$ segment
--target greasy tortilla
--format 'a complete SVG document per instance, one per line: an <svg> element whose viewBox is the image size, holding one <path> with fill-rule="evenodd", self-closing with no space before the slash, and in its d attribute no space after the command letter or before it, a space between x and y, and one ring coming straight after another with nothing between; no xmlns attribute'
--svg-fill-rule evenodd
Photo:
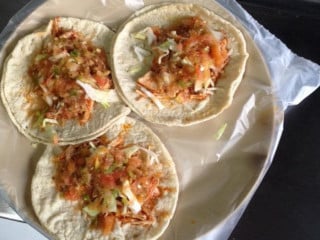
<svg viewBox="0 0 320 240"><path fill-rule="evenodd" d="M126 117L120 120L115 124L105 133L108 139L114 139L122 131L124 124L131 127L125 138L125 144L128 145L136 144L140 146L145 143L150 144L152 151L156 153L163 170L163 176L160 181L160 186L166 189L171 189L166 194L162 194L155 207L154 214L156 216L157 221L148 227L141 226L128 223L120 225L118 222L114 229L109 235L103 236L101 231L94 230L89 227L89 223L79 209L76 209L77 201L67 201L60 197L60 194L56 191L55 184L52 178L54 174L55 168L52 158L57 151L54 147L49 145L40 159L36 168L32 181L31 192L33 208L41 223L50 233L54 237L58 239L70 239L74 240L81 239L120 239L156 239L165 231L175 211L178 195L178 181L174 163L169 153L158 137L146 126L142 123L131 118Z"/></svg>
<svg viewBox="0 0 320 240"><path fill-rule="evenodd" d="M41 48L44 41L51 36L52 22L51 20L47 27L26 36L19 41L12 52L7 58L3 68L3 72L1 82L1 95L3 103L11 119L21 133L34 142L48 143L52 143L52 136L45 131L33 126L32 118L29 116L30 106L26 99L25 94L30 88L32 79L28 74L29 65L35 55ZM95 104L90 120L81 127L76 120L67 121L64 126L59 126L52 123L52 131L56 133L59 141L58 144L62 145L80 142L94 138L101 134L111 125L121 117L129 114L130 110L121 101L115 93L115 98L108 108L105 107L100 104ZM114 33L103 24L87 20L72 18L61 18L59 20L59 26L65 29L72 29L81 33L87 38L91 40L94 45L98 47L104 48L109 57L110 45Z"/></svg>
<svg viewBox="0 0 320 240"><path fill-rule="evenodd" d="M132 17L120 27L117 34L114 39L111 55L112 55L112 61L111 66L113 71L115 84L119 94L132 110L145 119L151 122L163 124L171 126L184 126L202 122L216 116L229 106L232 102L235 92L243 77L248 56L246 49L246 43L242 33L230 23L214 13L200 6L193 4L188 4L178 3L176 4L162 5L158 7L148 7L145 11L141 10L138 14ZM140 98L136 91L136 81L138 77L142 75L149 70L144 67L140 72L132 74L129 70L141 63L134 52L133 47L137 42L132 38L132 34L151 26L167 26L178 19L187 16L199 16L208 23L210 29L216 31L225 33L229 41L228 46L230 50L230 60L218 80L214 94L202 101L193 101L182 104L175 102L161 110L147 98Z"/></svg>

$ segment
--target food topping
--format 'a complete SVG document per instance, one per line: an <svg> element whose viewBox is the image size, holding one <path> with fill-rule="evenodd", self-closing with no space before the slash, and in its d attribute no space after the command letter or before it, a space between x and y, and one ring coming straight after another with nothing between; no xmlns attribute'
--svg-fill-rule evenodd
<svg viewBox="0 0 320 240"><path fill-rule="evenodd" d="M212 95L216 88L216 82L229 60L230 50L228 47L228 40L223 32L215 31L210 30L205 21L198 17L187 17L182 19L177 23L171 26L163 28L156 26L146 28L139 32L131 35L139 43L134 47L134 51L140 63L149 53L149 49L151 50L153 57L150 70L137 80L137 90L138 94L151 100L160 109L164 108L162 103L173 100L180 103L184 103L193 100L201 101ZM143 41L146 47L142 48L139 42Z"/></svg>
<svg viewBox="0 0 320 240"><path fill-rule="evenodd" d="M93 228L99 229L105 234L109 234L114 228L116 222L123 224L128 223L138 225L148 226L156 221L157 216L155 216L154 209L164 189L160 184L162 177L162 166L158 159L158 155L152 150L152 146L131 144L125 145L125 139L130 126L126 126L115 139L109 140L104 136L98 138L90 142L65 147L61 153L54 157L54 161L56 168L54 179L57 191L60 192L62 197L71 201L78 201L79 207L86 215L91 222Z"/></svg>
<svg viewBox="0 0 320 240"><path fill-rule="evenodd" d="M34 124L41 128L47 123L58 123L62 125L68 120L75 119L81 125L85 124L90 118L95 101L101 102L102 104L107 105L107 100L106 95L109 89L113 88L110 71L107 65L106 53L104 49L94 46L94 44L80 33L71 29L64 29L59 26L59 18L55 18L53 22L51 35L45 40L41 49L34 58L29 68L28 72L34 83L33 87L27 96L27 100L32 104L31 113ZM42 119L46 119L46 123L42 123Z"/></svg>

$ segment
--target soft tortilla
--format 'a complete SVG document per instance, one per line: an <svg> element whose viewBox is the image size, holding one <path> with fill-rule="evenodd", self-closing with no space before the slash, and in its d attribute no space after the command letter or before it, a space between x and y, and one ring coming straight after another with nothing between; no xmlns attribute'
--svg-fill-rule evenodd
<svg viewBox="0 0 320 240"><path fill-rule="evenodd" d="M52 146L48 146L38 163L32 181L31 190L32 202L35 212L43 226L57 239L70 239L74 240L91 239L101 240L112 239L157 239L166 229L174 213L176 207L178 196L178 179L173 160L165 147L160 140L147 126L141 122L127 117L120 120L105 132L109 139L112 139L118 135L121 130L123 123L132 125L132 127L125 141L127 145L147 142L155 148L154 152L158 153L158 158L163 167L165 177L159 185L173 189L161 197L155 208L158 213L165 212L169 214L161 215L162 219L148 228L126 224L120 227L119 225L110 235L104 236L98 231L90 229L87 222L82 216L80 211L75 211L76 202L63 200L56 191L52 178L54 171L54 165L51 159L56 149Z"/></svg>
<svg viewBox="0 0 320 240"><path fill-rule="evenodd" d="M126 22L120 28L114 39L111 55L113 56L111 66L113 71L115 84L119 94L132 110L145 119L154 123L164 124L170 126L185 126L202 122L216 116L229 106L232 102L235 92L243 77L248 56L245 39L240 31L230 23L214 13L198 5L192 4L177 3L177 4L162 5L157 7L149 7L145 10L141 10L138 14L134 15ZM137 76L142 76L146 69L137 74L130 74L130 69L134 66L141 64L136 57L132 46L137 43L130 35L149 26L166 26L171 24L174 20L186 16L199 16L208 22L210 29L219 31L223 30L230 41L229 46L232 50L229 63L224 70L220 77L216 86L218 88L212 96L201 102L191 102L187 104L182 104L174 103L172 107L161 110L147 98L139 99L136 91L136 82Z"/></svg>
<svg viewBox="0 0 320 240"><path fill-rule="evenodd" d="M31 87L30 81L32 81L27 73L29 65L34 56L40 49L44 40L50 35L52 24L52 20L47 27L42 30L32 33L26 36L19 41L12 52L8 57L4 65L1 83L1 95L3 103L11 119L18 129L23 134L32 141L44 143L51 143L52 139L46 132L33 127L30 116L28 116L28 110L30 107L23 94ZM69 121L62 127L55 125L51 125L57 134L59 139L59 145L76 143L92 139L103 133L111 125L120 118L128 114L131 111L117 98L107 109L100 104L96 103L90 120L83 126L79 125L76 120ZM103 24L83 19L69 18L65 18L61 17L59 21L60 26L67 29L73 29L80 32L85 36L91 39L96 46L103 47L109 56L111 40L114 33Z"/></svg>

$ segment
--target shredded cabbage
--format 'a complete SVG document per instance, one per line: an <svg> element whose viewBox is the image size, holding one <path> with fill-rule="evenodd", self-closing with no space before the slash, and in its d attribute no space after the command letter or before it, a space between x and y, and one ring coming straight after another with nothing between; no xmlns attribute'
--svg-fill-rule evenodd
<svg viewBox="0 0 320 240"><path fill-rule="evenodd" d="M124 149L123 149L125 156L127 159L131 158L132 155L139 150L139 146L135 145L131 145L133 146L128 147Z"/></svg>
<svg viewBox="0 0 320 240"><path fill-rule="evenodd" d="M165 50L167 51L163 51L165 52L159 56L158 59L158 64L161 64L162 60L162 59L168 55L169 55L169 50Z"/></svg>
<svg viewBox="0 0 320 240"><path fill-rule="evenodd" d="M109 191L107 191L104 193L104 197L103 202L105 206L107 206L108 213L109 212L117 212L117 207L116 196Z"/></svg>
<svg viewBox="0 0 320 240"><path fill-rule="evenodd" d="M148 157L148 164L152 165L154 163L159 163L158 157L156 153L146 148L137 145L133 145L124 149L123 150L125 155L127 159L131 157L135 153L139 150L142 150L147 153Z"/></svg>
<svg viewBox="0 0 320 240"><path fill-rule="evenodd" d="M61 59L70 55L69 54L67 51L64 51L56 55L50 57L49 60L53 62L56 62Z"/></svg>
<svg viewBox="0 0 320 240"><path fill-rule="evenodd" d="M141 71L143 67L142 66L140 63L139 65L135 65L130 67L129 70L129 74L132 75L133 75Z"/></svg>
<svg viewBox="0 0 320 240"><path fill-rule="evenodd" d="M134 194L133 193L130 187L129 181L127 180L125 180L122 187L122 191L124 195L128 198L128 206L133 213L136 214L141 210L141 205Z"/></svg>
<svg viewBox="0 0 320 240"><path fill-rule="evenodd" d="M168 38L167 40L158 46L158 50L159 48L160 50L165 52L169 50L176 51L176 43L174 39Z"/></svg>
<svg viewBox="0 0 320 240"><path fill-rule="evenodd" d="M139 40L147 40L148 45L151 45L156 39L156 37L151 27L148 27L136 33L131 34L132 37Z"/></svg>
<svg viewBox="0 0 320 240"><path fill-rule="evenodd" d="M141 62L143 61L145 57L150 56L151 54L148 50L141 48L143 47L137 46L132 47L134 48L134 51L139 61Z"/></svg>
<svg viewBox="0 0 320 240"><path fill-rule="evenodd" d="M158 64L161 64L162 60L165 56L169 55L170 50L172 51L176 51L176 43L174 39L168 38L168 39L157 47L159 50L163 52L163 54L161 54L158 58Z"/></svg>
<svg viewBox="0 0 320 240"><path fill-rule="evenodd" d="M85 91L89 98L93 100L102 104L107 107L108 106L110 102L115 102L119 101L118 95L116 94L115 90L100 90L93 88L90 84L83 82L79 80L76 80L76 83L80 85Z"/></svg>
<svg viewBox="0 0 320 240"><path fill-rule="evenodd" d="M155 163L159 163L159 161L158 157L156 153L146 148L140 147L139 148L144 151L148 154L148 156L149 164L151 165Z"/></svg>
<svg viewBox="0 0 320 240"><path fill-rule="evenodd" d="M96 217L100 212L99 209L96 209L98 208L92 205L88 205L84 207L83 210L85 212L90 216L92 217Z"/></svg>
<svg viewBox="0 0 320 240"><path fill-rule="evenodd" d="M44 118L42 122L42 127L45 128L47 123L53 124L57 124L58 125L59 124L57 120L55 119Z"/></svg>
<svg viewBox="0 0 320 240"><path fill-rule="evenodd" d="M140 90L150 98L155 104L159 109L160 110L161 110L165 107L164 106L160 101L160 100L155 97L152 93L145 88L144 87L140 87Z"/></svg>

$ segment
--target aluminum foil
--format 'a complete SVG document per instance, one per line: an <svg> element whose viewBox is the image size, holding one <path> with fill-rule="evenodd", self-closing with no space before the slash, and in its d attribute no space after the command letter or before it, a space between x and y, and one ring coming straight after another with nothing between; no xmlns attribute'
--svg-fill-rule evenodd
<svg viewBox="0 0 320 240"><path fill-rule="evenodd" d="M168 229L161 239L184 239L227 239L272 162L282 132L284 113L289 105L298 104L320 85L320 67L316 64L295 55L278 39L252 18L236 1L228 0L202 0L200 1L182 1L196 3L207 7L234 24L244 33L250 54L244 78L237 91L232 105L215 119L191 127L168 127L147 123L159 136L172 154L176 163L181 189L176 213ZM70 16L90 19L104 23L115 31L123 21L141 7L164 1L144 0L95 0L85 1L67 0L33 0L16 14L10 21L0 36L0 60L1 68L5 58L13 48L19 38L48 22L50 18L57 16ZM30 183L35 166L45 146L41 145L34 146L18 132L11 122L2 104L0 110L0 194L21 217L25 221L50 238L50 236L39 223L32 209L30 197ZM221 127L225 127L222 137L217 138L217 133Z"/></svg>

